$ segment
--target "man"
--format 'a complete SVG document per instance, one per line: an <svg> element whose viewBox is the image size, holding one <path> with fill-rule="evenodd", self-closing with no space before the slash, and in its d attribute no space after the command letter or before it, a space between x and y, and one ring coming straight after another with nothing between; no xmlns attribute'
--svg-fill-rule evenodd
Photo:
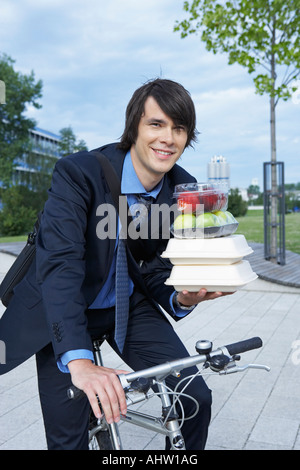
<svg viewBox="0 0 300 470"><path fill-rule="evenodd" d="M163 282L169 277L171 264L159 256L167 245L167 239L138 239L131 243L127 253L129 313L127 321L125 342L120 348L114 335L116 327L116 280L117 251L122 245L120 238L97 237L98 209L102 204L113 203L100 165L93 153L81 152L57 161L38 236L36 262L32 266L24 280L16 287L14 296L0 323L0 337L5 340L7 347L7 366L2 366L2 374L36 352L40 397L49 449L87 449L87 433L89 402L96 416L100 416L97 394L108 422L119 421L120 413L127 414L124 393L116 374L122 372L107 368L94 366L91 339L105 333L110 334L110 343L128 365L135 370L146 368L188 354L160 307L177 320L190 313L199 302L219 297L222 293L208 293L202 289L197 293L182 292L176 293ZM196 135L194 106L189 94L180 84L169 80L157 79L145 84L135 92L127 107L125 129L120 143L103 146L98 150L107 157L115 169L121 181L121 190L131 204L137 201L139 195L153 198L156 204L173 204L172 193L176 184L196 181L193 177L176 164L187 146L191 145ZM187 449L204 449L210 417L211 397L210 392L202 378L196 378L184 392L189 393L199 402L199 410L196 416L182 426ZM69 402L65 392L72 383L85 392L87 399ZM193 412L193 401L183 399L186 415ZM174 389L178 380L173 376L166 381ZM181 379L193 372L192 368L183 372Z"/></svg>

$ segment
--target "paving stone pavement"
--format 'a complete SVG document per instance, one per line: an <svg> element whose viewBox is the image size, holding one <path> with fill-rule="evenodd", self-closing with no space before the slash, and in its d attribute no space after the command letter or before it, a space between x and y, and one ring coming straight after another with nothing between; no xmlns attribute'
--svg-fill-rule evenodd
<svg viewBox="0 0 300 470"><path fill-rule="evenodd" d="M187 318L173 324L191 354L195 353L195 344L198 339L211 339L216 347L254 336L261 336L265 345L261 349L245 353L239 365L253 362L270 365L271 372L251 369L243 373L224 376L214 375L207 376L206 380L213 393L213 410L207 445L207 450L300 450L300 314L300 290L257 279L233 295L200 304ZM25 363L9 373L0 377L0 450L46 450L46 445L37 388L35 361L33 357ZM164 437L121 422L120 429L124 449L164 450ZM105 361L108 366L122 368L126 367L106 344L103 349ZM155 397L138 407L145 412L160 414L159 400ZM0 256L0 281L14 259L11 255L3 253ZM5 309L1 305L0 317Z"/></svg>

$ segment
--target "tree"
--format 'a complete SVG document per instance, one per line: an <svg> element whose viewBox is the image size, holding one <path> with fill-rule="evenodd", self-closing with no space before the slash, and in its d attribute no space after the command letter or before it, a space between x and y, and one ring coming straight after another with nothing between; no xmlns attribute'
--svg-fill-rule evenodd
<svg viewBox="0 0 300 470"><path fill-rule="evenodd" d="M247 189L248 196L259 195L260 191L260 189L258 185L251 184Z"/></svg>
<svg viewBox="0 0 300 470"><path fill-rule="evenodd" d="M76 142L76 137L71 127L70 126L60 130L59 132L61 139L59 145L59 149L62 155L62 156L66 156L75 152L84 150L88 150L86 144L84 140L79 140L79 142Z"/></svg>
<svg viewBox="0 0 300 470"><path fill-rule="evenodd" d="M1 235L6 236L22 235L28 233L33 227L37 214L37 208L33 206L39 202L30 189L22 185L16 185L8 187L3 194L3 200L4 206L0 213L0 231Z"/></svg>
<svg viewBox="0 0 300 470"><path fill-rule="evenodd" d="M189 19L177 22L174 29L181 32L181 37L201 32L201 38L209 51L227 53L229 65L237 63L246 68L250 74L254 74L254 82L257 94L268 94L270 102L271 156L272 168L272 195L277 193L276 154L276 125L275 110L279 99L288 100L297 88L291 84L300 75L300 0L233 0L229 1L205 0L184 1L184 10L190 14ZM277 198L272 196L271 205L271 220L272 224L271 241L271 260L276 262L277 238Z"/></svg>
<svg viewBox="0 0 300 470"><path fill-rule="evenodd" d="M35 124L34 120L30 119L25 116L29 104L37 109L41 107L37 100L42 97L42 81L35 81L34 71L27 75L14 71L14 61L8 56L3 53L0 57L0 79L5 83L6 95L6 103L0 105L0 176L3 187L9 187L12 182L12 177L16 159L28 153L30 149L29 129L33 128Z"/></svg>
<svg viewBox="0 0 300 470"><path fill-rule="evenodd" d="M233 214L234 217L245 216L247 212L248 208L247 202L243 200L238 188L231 188L228 197L228 211Z"/></svg>

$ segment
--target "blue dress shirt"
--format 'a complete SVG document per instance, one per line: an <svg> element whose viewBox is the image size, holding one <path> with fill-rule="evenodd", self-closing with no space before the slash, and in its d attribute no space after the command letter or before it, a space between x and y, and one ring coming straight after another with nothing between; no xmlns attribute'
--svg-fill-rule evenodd
<svg viewBox="0 0 300 470"><path fill-rule="evenodd" d="M124 162L121 183L121 193L127 196L128 203L129 207L137 202L137 196L142 195L146 197L150 196L156 199L163 185L163 178L161 181L152 191L147 192L138 178L134 169L129 151L126 155ZM89 309L107 308L115 306L115 276L117 239L116 241L114 256L108 277L103 287L93 302L89 307ZM67 365L71 360L82 359L88 359L93 361L94 359L92 351L79 349L66 352L67 353L62 354L57 363L59 369L63 372L70 372ZM174 291L170 298L170 304L173 311L176 316L184 317L190 311L173 308L173 296L177 293ZM134 289L133 282L130 280L129 286L131 295Z"/></svg>

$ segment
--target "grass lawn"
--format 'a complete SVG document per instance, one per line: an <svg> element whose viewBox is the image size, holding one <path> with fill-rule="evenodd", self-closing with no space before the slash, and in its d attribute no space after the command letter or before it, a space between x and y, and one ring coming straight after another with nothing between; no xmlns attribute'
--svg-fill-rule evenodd
<svg viewBox="0 0 300 470"><path fill-rule="evenodd" d="M246 216L237 218L239 225L238 229L236 233L243 234L246 238L248 242L264 243L263 211L264 210L248 210ZM286 214L285 219L285 232L286 250L288 250L300 254L300 239L299 235L300 231L300 213L292 213L290 214Z"/></svg>
<svg viewBox="0 0 300 470"><path fill-rule="evenodd" d="M0 237L0 243L8 243L13 242L26 241L28 236L29 235L21 235L19 236L14 236Z"/></svg>

